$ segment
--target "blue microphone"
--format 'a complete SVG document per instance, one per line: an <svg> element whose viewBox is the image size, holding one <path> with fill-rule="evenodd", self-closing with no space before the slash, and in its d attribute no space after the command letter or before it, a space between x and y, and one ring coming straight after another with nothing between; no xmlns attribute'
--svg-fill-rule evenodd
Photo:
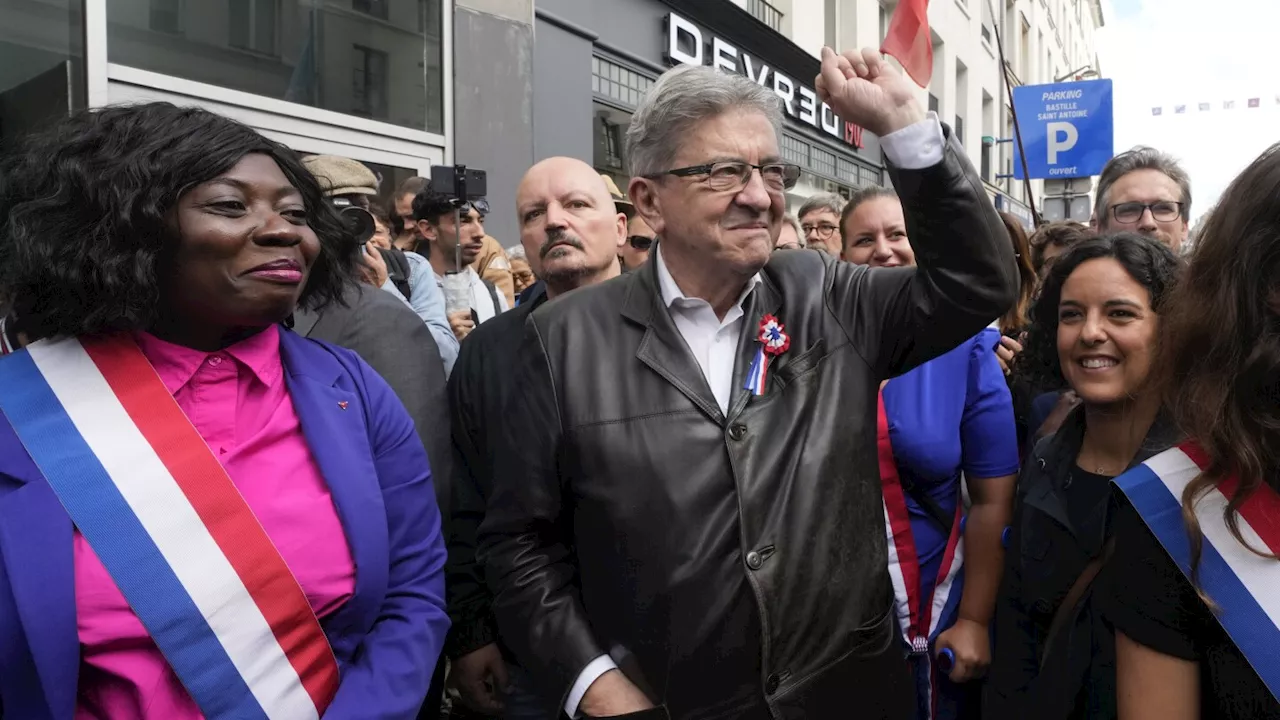
<svg viewBox="0 0 1280 720"><path fill-rule="evenodd" d="M1001 539L1002 547L1007 548L1008 547L1011 534L1011 526L1007 526L1002 530Z"/></svg>
<svg viewBox="0 0 1280 720"><path fill-rule="evenodd" d="M938 669L943 673L950 673L955 666L955 653L949 648L944 648L937 654L936 659Z"/></svg>

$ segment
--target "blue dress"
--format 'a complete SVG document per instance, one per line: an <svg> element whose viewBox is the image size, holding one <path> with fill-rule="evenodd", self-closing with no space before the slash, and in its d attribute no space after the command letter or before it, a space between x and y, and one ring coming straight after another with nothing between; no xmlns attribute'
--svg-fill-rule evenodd
<svg viewBox="0 0 1280 720"><path fill-rule="evenodd" d="M962 474L970 480L1015 475L1020 467L1012 398L994 351L1000 332L987 328L971 340L889 382L882 390L893 456L900 478L917 486L951 516L961 501L960 481ZM942 564L948 557L949 539L941 525L908 494L903 494L919 572L918 598L932 599ZM956 718L960 708L947 698L960 696L944 677L933 677L927 662L918 664L921 687L919 718ZM940 607L928 639L931 654L937 634L954 624L962 584L959 576L939 593L951 599Z"/></svg>

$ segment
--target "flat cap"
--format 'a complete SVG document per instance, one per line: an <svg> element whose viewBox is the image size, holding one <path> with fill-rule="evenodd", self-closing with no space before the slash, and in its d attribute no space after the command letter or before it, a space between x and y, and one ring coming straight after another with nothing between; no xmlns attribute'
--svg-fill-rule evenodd
<svg viewBox="0 0 1280 720"><path fill-rule="evenodd" d="M312 174L316 177L325 196L335 196L355 194L374 195L378 193L378 180L374 173L363 164L353 159L330 155L314 155L303 158L303 163Z"/></svg>

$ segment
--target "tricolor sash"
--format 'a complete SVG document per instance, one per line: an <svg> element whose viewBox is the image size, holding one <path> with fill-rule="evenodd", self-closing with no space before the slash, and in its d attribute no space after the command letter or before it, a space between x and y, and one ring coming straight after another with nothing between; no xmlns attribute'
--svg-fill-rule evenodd
<svg viewBox="0 0 1280 720"><path fill-rule="evenodd" d="M131 337L119 336L103 339L41 341L0 360L0 410L196 704L207 718L315 719L322 715L337 691L340 675L334 655L302 589L237 489Z"/></svg>
<svg viewBox="0 0 1280 720"><path fill-rule="evenodd" d="M15 343L12 342L9 336L8 319L4 317L0 317L0 357L9 354L16 350Z"/></svg>
<svg viewBox="0 0 1280 720"><path fill-rule="evenodd" d="M877 443L886 527L889 571L895 594L895 607L904 640L914 660L923 666L927 680L921 683L921 704L927 711L926 717L933 717L936 711L936 688L933 681L932 646L938 634L947 627L943 625L944 619L954 615L962 593L963 548L961 514L964 506L957 502L956 518L953 524L931 597L921 597L921 569L910 522L910 515L891 446L888 420L882 391L878 398Z"/></svg>
<svg viewBox="0 0 1280 720"><path fill-rule="evenodd" d="M1238 489L1238 479L1231 477L1204 495L1194 508L1203 534L1203 548L1199 566L1199 586L1220 608L1214 615L1276 699L1280 701L1280 593L1280 561L1256 555L1235 539L1225 522L1223 511ZM1181 500L1184 489L1207 467L1207 456L1195 443L1185 443L1152 458L1113 480L1122 490L1166 552L1190 581L1190 543L1183 524ZM1239 508L1239 530L1247 544L1260 552L1280 553L1280 495L1264 483Z"/></svg>

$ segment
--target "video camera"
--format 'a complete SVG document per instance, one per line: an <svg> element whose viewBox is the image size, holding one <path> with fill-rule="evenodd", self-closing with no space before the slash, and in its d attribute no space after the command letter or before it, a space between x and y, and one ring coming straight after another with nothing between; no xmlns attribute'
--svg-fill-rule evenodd
<svg viewBox="0 0 1280 720"><path fill-rule="evenodd" d="M373 215L367 210L354 204L348 197L342 196L328 197L331 205L338 209L342 222L355 241L357 246L361 246L367 243L377 231Z"/></svg>

